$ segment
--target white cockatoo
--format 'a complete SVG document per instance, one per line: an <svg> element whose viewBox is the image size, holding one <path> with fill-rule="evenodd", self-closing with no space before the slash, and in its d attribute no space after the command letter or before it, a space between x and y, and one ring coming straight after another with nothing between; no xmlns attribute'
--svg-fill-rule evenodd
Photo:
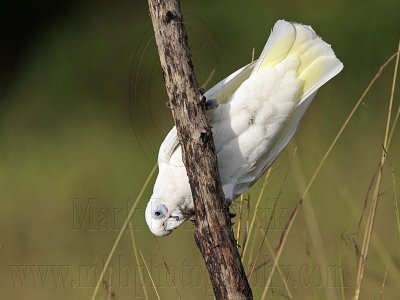
<svg viewBox="0 0 400 300"><path fill-rule="evenodd" d="M264 174L285 148L293 136L303 116L319 88L342 70L343 64L335 55L330 45L323 41L310 26L278 20L275 25L259 59L241 68L220 82L204 94L206 98L207 116L212 128L218 161L220 177L226 200L230 202L238 196L246 191ZM159 236L167 235L186 220L194 216L194 206L186 170L182 160L182 155L176 130L174 126L161 145L158 157L159 173L155 183L153 193L145 211L146 221L152 233Z"/></svg>

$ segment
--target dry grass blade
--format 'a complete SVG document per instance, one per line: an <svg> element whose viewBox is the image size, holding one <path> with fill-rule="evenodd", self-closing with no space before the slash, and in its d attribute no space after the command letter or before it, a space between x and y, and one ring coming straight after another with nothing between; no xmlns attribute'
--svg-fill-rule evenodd
<svg viewBox="0 0 400 300"><path fill-rule="evenodd" d="M108 281L107 280L103 280L103 284L104 288L107 293L107 299L109 300L115 297L115 293L112 290L112 273L113 269L111 266L110 269Z"/></svg>
<svg viewBox="0 0 400 300"><path fill-rule="evenodd" d="M387 59L387 60L380 68L366 88L354 106L352 110L339 130L331 144L328 149L325 153L319 164L313 174L306 188L303 193L302 197L298 200L296 206L293 211L285 227L286 229L282 234L280 240L276 257L276 261L274 264L275 267L279 260L288 235L289 234L302 202L304 197L308 192L315 180L326 160L347 126L350 121L360 105L374 84L381 75L387 66L393 59L397 57L397 52ZM275 268L273 267L270 273L265 286L263 295L267 293Z"/></svg>
<svg viewBox="0 0 400 300"><path fill-rule="evenodd" d="M245 245L247 241L249 232L250 213L250 206L251 208L250 201L250 195L249 193L247 199L246 203L247 207L246 223L246 227L243 240L243 245ZM241 257L243 257L243 249L242 247L241 253Z"/></svg>
<svg viewBox="0 0 400 300"><path fill-rule="evenodd" d="M109 280L108 291L108 300L112 299L113 297L114 299L113 295L114 295L112 291L112 268L110 268Z"/></svg>
<svg viewBox="0 0 400 300"><path fill-rule="evenodd" d="M324 243L314 208L313 203L311 200L309 193L308 195L304 195L305 199L303 206L304 219L306 224L307 230L310 237L312 246L315 254L317 263L322 266L326 266L330 264L326 256L326 250L324 246ZM297 185L300 193L305 188L306 184L306 180L302 166L298 155L295 153L292 160L292 165L293 175ZM326 295L326 299L331 300L337 299L336 290L329 287L323 287L324 291Z"/></svg>
<svg viewBox="0 0 400 300"><path fill-rule="evenodd" d="M155 284L150 271L146 262L142 253L140 249L139 248L139 252L141 256L143 262L145 266L146 270L148 274L153 287L157 296L158 300L160 300L160 296L159 295Z"/></svg>
<svg viewBox="0 0 400 300"><path fill-rule="evenodd" d="M203 83L201 87L204 88L206 88L208 84L209 84L213 77L215 73L215 69L212 69L212 70L209 75L205 82Z"/></svg>
<svg viewBox="0 0 400 300"><path fill-rule="evenodd" d="M130 220L129 224L131 237L133 249L134 250L135 260L138 267L138 271L140 279L144 294L144 298L147 300L149 300L146 287L144 281L143 273L141 268L140 266L139 259L137 251L136 242L134 237L133 230L132 222Z"/></svg>
<svg viewBox="0 0 400 300"><path fill-rule="evenodd" d="M242 219L243 205L243 201L244 195L243 193L240 197L239 206L239 215L237 229L236 239L239 244L240 241L240 237L241 227Z"/></svg>
<svg viewBox="0 0 400 300"><path fill-rule="evenodd" d="M397 124L399 119L400 113L400 103L399 105L393 122L393 126L391 127L391 131L389 135L389 144L391 140L395 130Z"/></svg>
<svg viewBox="0 0 400 300"><path fill-rule="evenodd" d="M385 285L387 277L388 272L388 268L386 268L386 270L382 284L381 290L380 291L380 295L379 299L382 299L383 293L383 292Z"/></svg>
<svg viewBox="0 0 400 300"><path fill-rule="evenodd" d="M264 300L267 295L272 279L273 273L274 275L275 270L278 266L278 263L283 250L283 246L286 242L289 233L296 217L301 206L303 200L304 199L300 198L297 203L295 208L289 218L289 222L286 225L281 236L277 251L272 268L265 285L261 299Z"/></svg>
<svg viewBox="0 0 400 300"><path fill-rule="evenodd" d="M397 77L399 61L400 49L400 41L399 39L398 49L395 67L394 71L394 75L392 84L391 97L393 100L395 91L395 86L397 81ZM400 103L392 125L391 128L389 136L388 143L390 144L393 134L397 125L398 120L400 115Z"/></svg>
<svg viewBox="0 0 400 300"><path fill-rule="evenodd" d="M159 245L156 238L153 235L153 239L162 258L164 265L164 267L174 288L175 291L178 299L181 299L178 292L175 282L170 271L167 263L160 246Z"/></svg>
<svg viewBox="0 0 400 300"><path fill-rule="evenodd" d="M400 217L398 205L398 201L397 192L395 176L394 170L392 166L391 165L392 177L393 182L394 196L394 206L396 217L397 226L399 237L400 235Z"/></svg>
<svg viewBox="0 0 400 300"><path fill-rule="evenodd" d="M390 274L396 282L400 282L400 271L397 264L394 260L392 256L388 252L388 250L385 244L377 233L373 232L372 238L371 240L371 244L374 249L377 256L383 265L386 265L389 269ZM354 202L350 201L344 201L343 203L347 206L346 208L352 215L355 219L360 213L359 208ZM346 188L342 186L339 190L339 194L349 194ZM346 199L350 199L355 198L350 196L342 196ZM360 251L356 249L356 254L359 255ZM352 237L351 242L354 242L354 239Z"/></svg>
<svg viewBox="0 0 400 300"><path fill-rule="evenodd" d="M277 197L275 199L272 211L265 231L263 235L263 239L262 240L258 251L248 278L250 280L254 271L255 267L257 263L263 247L265 240L266 240L269 229L274 217L278 201L281 197L283 191L284 185L288 176L290 168L287 168L278 193ZM295 154L296 150L296 148L294 152Z"/></svg>
<svg viewBox="0 0 400 300"><path fill-rule="evenodd" d="M135 209L137 205L155 172L157 169L157 165L156 163L151 171L136 199L129 212L114 243L112 247L105 263L103 267L103 269L100 275L91 299L93 300L95 299L100 285L103 279L106 270L112 258L122 236L128 225L129 221L132 217Z"/></svg>
<svg viewBox="0 0 400 300"><path fill-rule="evenodd" d="M255 221L255 217L261 200L266 186L271 173L272 168L270 168L265 176L262 187L259 194L258 198L256 202L252 219L248 233L247 238L244 242L243 245L243 251L241 256L243 261L244 259L248 248L248 244L251 238L253 232ZM250 262L250 257L249 260Z"/></svg>
<svg viewBox="0 0 400 300"><path fill-rule="evenodd" d="M345 300L344 280L344 276L343 272L340 272L340 276L341 288L340 286L341 292L341 296L342 300ZM342 257L341 246L341 240L340 238L338 244L339 262L339 266L342 266L342 261L343 261Z"/></svg>
<svg viewBox="0 0 400 300"><path fill-rule="evenodd" d="M360 216L357 228L357 233L360 232L362 223L363 220L368 206L368 201L370 194L371 191L374 185L377 175L379 172L380 168L380 164L378 164L377 168L372 177L370 181L368 186L367 191L365 198L362 212Z"/></svg>
<svg viewBox="0 0 400 300"><path fill-rule="evenodd" d="M398 52L397 52L387 59L387 60L380 68L363 93L356 103L352 110L348 116L340 129L336 135L333 141L324 155L316 169L307 186L304 192L302 197L307 194L312 185L329 155L344 131L350 121L360 105L374 84L381 75L384 70L387 66L393 59L397 57Z"/></svg>
<svg viewBox="0 0 400 300"><path fill-rule="evenodd" d="M391 131L389 135L389 144L391 140L395 130L397 124L399 119L400 113L400 104L399 104L396 114L395 119L394 117L393 125L391 129Z"/></svg>
<svg viewBox="0 0 400 300"><path fill-rule="evenodd" d="M281 278L285 288L287 295L287 296L289 299L293 299L293 297L289 288L289 285L279 265L276 266L276 267L279 274ZM271 245L268 239L266 239L265 242L266 246L267 244L268 250L269 252L273 261L275 261L275 255ZM258 266L254 268L254 272L255 272L268 263L263 263ZM262 224L257 215L256 218L256 219L260 227L260 230L263 231L262 226ZM261 233L264 235L267 233L265 231Z"/></svg>
<svg viewBox="0 0 400 300"><path fill-rule="evenodd" d="M393 101L396 82L397 67L399 62L399 48L397 53L396 51L396 62L393 79L391 93L389 101L388 112L385 132L384 139L383 148L380 161L380 168L377 177L376 181L370 209L367 221L362 245L361 250L361 254L358 261L357 275L355 292L354 296L354 300L358 300L360 295L361 285L365 269L367 256L368 256L369 246L375 219L378 202L380 191L383 172L383 167L387 156L387 152L389 148L390 144L388 143L392 108L393 106ZM400 48L400 42L399 45Z"/></svg>
<svg viewBox="0 0 400 300"><path fill-rule="evenodd" d="M396 219L398 228L398 232L400 236L400 216L398 206L398 202L396 184L394 169L393 168L391 164L394 192L394 203L395 207ZM389 139L388 143L390 144L392 137L398 121L400 113L400 103L399 106L391 128L391 131L389 135ZM394 80L396 79L397 73L398 63L396 63L394 76L395 76ZM400 49L400 39L399 42L398 49ZM394 87L391 92L394 93Z"/></svg>

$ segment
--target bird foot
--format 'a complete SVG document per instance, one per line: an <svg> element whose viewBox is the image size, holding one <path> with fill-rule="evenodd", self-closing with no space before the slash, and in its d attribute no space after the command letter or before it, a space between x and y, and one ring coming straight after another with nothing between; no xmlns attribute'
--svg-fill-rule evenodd
<svg viewBox="0 0 400 300"><path fill-rule="evenodd" d="M217 100L215 99L210 99L206 100L204 104L206 111L214 109L219 105Z"/></svg>
<svg viewBox="0 0 400 300"><path fill-rule="evenodd" d="M203 105L204 105L206 111L213 109L217 107L218 107L218 101L215 99L208 99L203 95L207 92L206 91L204 88L200 87L199 90L202 96L201 97L200 103Z"/></svg>

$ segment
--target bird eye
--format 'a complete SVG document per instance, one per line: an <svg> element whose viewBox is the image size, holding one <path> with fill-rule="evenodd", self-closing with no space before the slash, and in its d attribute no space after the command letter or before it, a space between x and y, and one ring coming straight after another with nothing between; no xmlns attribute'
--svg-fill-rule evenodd
<svg viewBox="0 0 400 300"><path fill-rule="evenodd" d="M164 218L167 214L168 213L168 209L164 204L160 204L153 212L153 216L151 216L155 219L160 219Z"/></svg>

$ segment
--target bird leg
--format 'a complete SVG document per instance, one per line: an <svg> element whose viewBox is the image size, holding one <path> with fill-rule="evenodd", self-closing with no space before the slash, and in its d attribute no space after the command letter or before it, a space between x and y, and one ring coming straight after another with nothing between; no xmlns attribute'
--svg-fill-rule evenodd
<svg viewBox="0 0 400 300"><path fill-rule="evenodd" d="M200 87L199 90L202 96L201 97L200 102L203 106L204 105L206 111L213 109L217 107L218 107L218 101L215 99L208 99L203 95L207 92L206 91L204 88Z"/></svg>

